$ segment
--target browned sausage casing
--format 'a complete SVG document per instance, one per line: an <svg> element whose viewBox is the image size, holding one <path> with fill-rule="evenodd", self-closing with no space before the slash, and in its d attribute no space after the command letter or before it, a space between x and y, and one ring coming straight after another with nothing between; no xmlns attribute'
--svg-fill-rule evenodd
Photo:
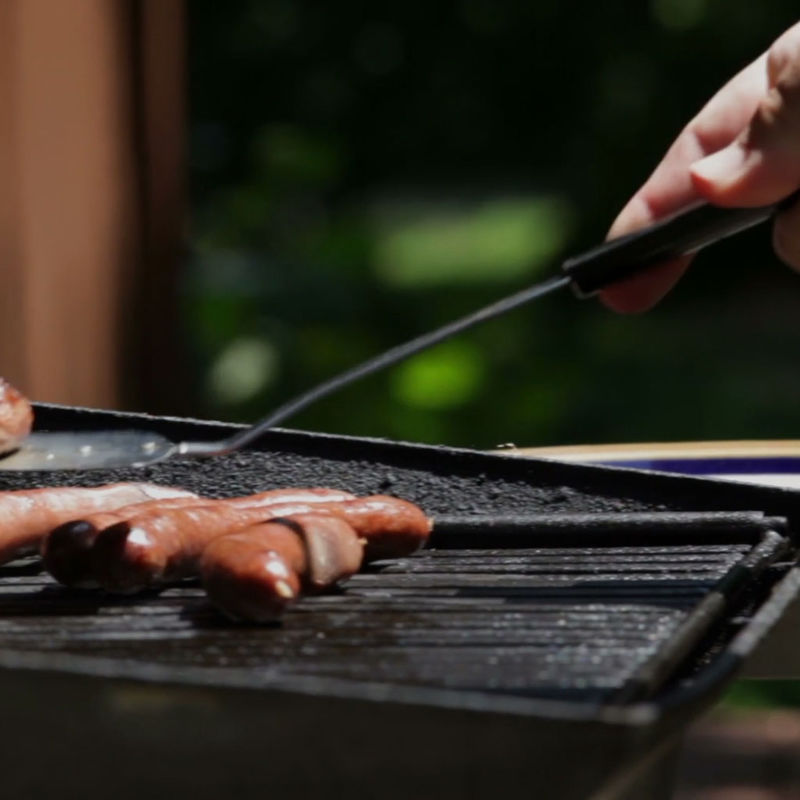
<svg viewBox="0 0 800 800"><path fill-rule="evenodd" d="M24 438L30 433L33 421L33 410L28 400L17 390L6 381L0 377L0 453L15 449Z"/></svg>
<svg viewBox="0 0 800 800"><path fill-rule="evenodd" d="M165 510L178 507L195 506L204 501L197 494L186 497L180 497L155 500L124 506L116 511L104 512L88 515L82 519L68 521L53 529L42 541L40 550L44 568L57 580L65 586L88 588L99 586L93 572L92 547L101 530L138 514L153 510Z"/></svg>
<svg viewBox="0 0 800 800"><path fill-rule="evenodd" d="M315 590L327 588L335 583L356 573L360 568L364 558L364 541L349 522L340 517L329 514L313 514L295 514L288 518L273 520L292 526L302 540L306 550L307 558L306 570L300 573L305 588Z"/></svg>
<svg viewBox="0 0 800 800"><path fill-rule="evenodd" d="M53 528L79 516L114 510L125 506L150 500L192 495L184 490L141 483L119 483L89 488L64 487L14 491L0 493L0 563L37 550L43 537Z"/></svg>
<svg viewBox="0 0 800 800"><path fill-rule="evenodd" d="M128 592L139 590L155 583L195 574L201 553L212 540L258 523L270 518L304 513L327 512L348 522L366 542L366 556L405 555L414 551L426 541L431 528L430 521L419 508L408 502L387 496L374 496L347 501L324 503L291 503L272 505L266 508L250 507L235 508L222 502L141 515L106 529L97 537L93 549L95 573L103 586L111 591Z"/></svg>
<svg viewBox="0 0 800 800"><path fill-rule="evenodd" d="M212 541L203 553L200 566L203 584L210 600L227 615L235 618L262 622L272 620L280 616L288 605L299 596L301 588L301 576L307 569L307 555L305 546L293 528L281 522L266 522L239 532L220 537Z"/></svg>
<svg viewBox="0 0 800 800"><path fill-rule="evenodd" d="M99 585L94 573L92 547L101 530L139 514L182 507L223 502L234 507L265 506L287 501L318 502L351 499L355 496L344 491L322 488L286 489L271 490L254 495L223 500L213 500L186 493L188 497L141 504L120 509L113 513L102 513L71 520L51 531L44 541L42 547L44 566L53 577L64 585L87 588Z"/></svg>
<svg viewBox="0 0 800 800"><path fill-rule="evenodd" d="M298 596L301 588L316 590L326 588L358 571L363 557L363 545L353 528L341 518L326 514L298 514L253 526L243 531L217 538L206 547L200 561L201 579L212 603L232 618L263 622L276 620Z"/></svg>

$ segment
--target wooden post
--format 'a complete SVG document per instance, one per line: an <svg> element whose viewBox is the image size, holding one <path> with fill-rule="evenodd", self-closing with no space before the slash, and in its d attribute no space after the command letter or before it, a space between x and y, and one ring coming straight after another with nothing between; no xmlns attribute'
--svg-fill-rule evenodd
<svg viewBox="0 0 800 800"><path fill-rule="evenodd" d="M142 374L166 375L172 345L157 348L152 335L137 336L134 331L166 330L157 320L175 318L173 289L181 231L181 157L183 133L183 9L181 0L0 0L0 372L35 400L104 407L148 407L150 386L141 380Z"/></svg>

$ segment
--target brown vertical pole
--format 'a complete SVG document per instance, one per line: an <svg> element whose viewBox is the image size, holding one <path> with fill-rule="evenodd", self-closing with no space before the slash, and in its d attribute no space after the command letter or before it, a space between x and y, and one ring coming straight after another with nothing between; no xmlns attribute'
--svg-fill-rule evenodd
<svg viewBox="0 0 800 800"><path fill-rule="evenodd" d="M179 267L183 258L184 196L185 83L184 8L182 0L134 0L132 30L134 42L133 77L138 189L141 247L132 289L132 301L142 316L128 319L128 370L125 384L126 396L139 407L152 412L175 412L183 409L188 390L183 364L178 310L178 289Z"/></svg>
<svg viewBox="0 0 800 800"><path fill-rule="evenodd" d="M17 139L15 99L18 93L15 85L17 48L13 30L15 19L15 4L7 0L0 0L0 373L22 386L27 381L25 343L23 336L23 266L21 256L22 237L19 228L19 186L15 143Z"/></svg>
<svg viewBox="0 0 800 800"><path fill-rule="evenodd" d="M122 393L120 376L135 371L126 337L132 323L145 327L151 314L138 305L151 271L143 266L151 247L150 240L178 242L180 160L181 106L168 122L180 127L164 137L169 155L162 156L148 146L146 102L154 77L166 85L179 86L181 69L174 75L151 76L140 66L146 62L143 36L161 37L156 48L182 55L181 41L167 41L168 36L180 36L181 0L0 0L0 351L0 371L36 400L106 407L147 404L146 396L135 384ZM160 207L152 210L153 185L143 174L156 165L159 171L175 170L172 185L165 176L157 190ZM149 26L139 22L158 6L171 10L174 19ZM162 258L161 269L175 271L175 247L161 246L173 259Z"/></svg>

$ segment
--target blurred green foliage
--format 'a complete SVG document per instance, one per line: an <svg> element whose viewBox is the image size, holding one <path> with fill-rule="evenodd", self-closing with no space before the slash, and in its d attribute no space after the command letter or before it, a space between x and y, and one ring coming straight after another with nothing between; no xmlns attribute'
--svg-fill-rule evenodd
<svg viewBox="0 0 800 800"><path fill-rule="evenodd" d="M756 680L741 680L734 683L727 691L722 702L723 707L732 708L743 710L773 706L779 706L791 708L800 708L800 681L788 680L774 680L770 681Z"/></svg>
<svg viewBox="0 0 800 800"><path fill-rule="evenodd" d="M783 0L660 0L604 3L491 0L314 3L300 0L244 0L231 4L194 0L190 5L192 256L185 278L185 318L196 363L198 413L236 420L252 420L289 396L351 364L550 274L563 257L599 242L617 211L654 166L675 135L711 94L797 18L796 1ZM800 431L797 407L800 286L771 254L768 230L756 230L708 250L672 297L647 316L624 318L568 296L547 298L319 404L291 422L294 427L479 447L510 441L525 445L672 439L796 437Z"/></svg>
<svg viewBox="0 0 800 800"><path fill-rule="evenodd" d="M465 284L502 284L510 279L529 277L537 267L551 266L553 257L563 246L567 229L563 212L555 202L546 198L531 199L506 199L490 201L471 208L442 208L442 204L423 204L404 211L392 207L384 213L385 223L376 229L374 258L378 281L389 286L410 289Z"/></svg>

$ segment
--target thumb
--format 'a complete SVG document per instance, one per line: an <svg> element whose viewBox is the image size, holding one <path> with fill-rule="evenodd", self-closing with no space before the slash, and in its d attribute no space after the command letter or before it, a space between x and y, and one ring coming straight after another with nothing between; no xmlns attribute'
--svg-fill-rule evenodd
<svg viewBox="0 0 800 800"><path fill-rule="evenodd" d="M696 190L709 201L717 205L746 207L770 204L785 197L800 187L800 27L796 27L772 46L768 58L769 89L746 128L730 145L692 165L690 172Z"/></svg>

